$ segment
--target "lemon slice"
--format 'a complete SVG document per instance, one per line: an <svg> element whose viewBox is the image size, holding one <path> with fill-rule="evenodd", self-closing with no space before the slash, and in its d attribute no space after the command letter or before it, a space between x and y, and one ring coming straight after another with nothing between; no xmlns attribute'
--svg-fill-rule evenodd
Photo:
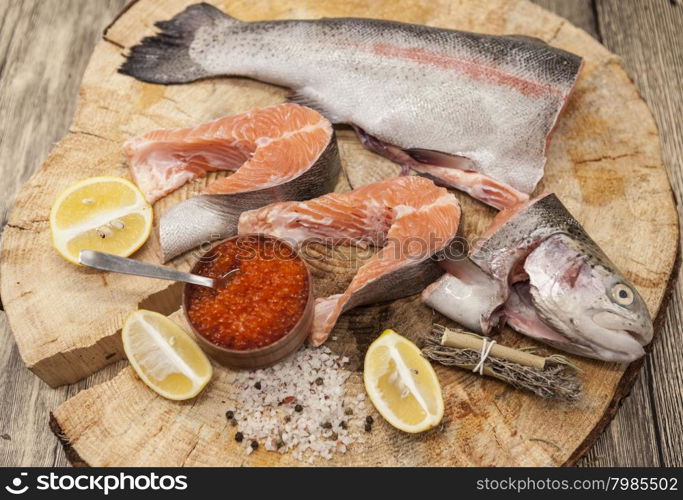
<svg viewBox="0 0 683 500"><path fill-rule="evenodd" d="M97 250L127 257L140 248L149 237L152 226L152 209L138 188L126 179L114 177L93 177L75 183L60 194L51 209L50 220L53 246L62 256L71 262L78 264L78 256L81 249Z"/></svg>
<svg viewBox="0 0 683 500"><path fill-rule="evenodd" d="M425 431L434 427L441 421L444 411L443 399L440 385L433 367L422 355L418 347L410 341L389 328L383 332L370 346L365 357L364 366L364 382L366 391L377 410L391 425L403 431L413 433Z"/></svg>
<svg viewBox="0 0 683 500"><path fill-rule="evenodd" d="M133 368L146 385L163 397L173 400L185 400L194 397L206 386L212 375L212 366L204 353L186 331L173 321L161 314L146 310L138 310L129 316L123 328L122 337L124 350Z"/></svg>

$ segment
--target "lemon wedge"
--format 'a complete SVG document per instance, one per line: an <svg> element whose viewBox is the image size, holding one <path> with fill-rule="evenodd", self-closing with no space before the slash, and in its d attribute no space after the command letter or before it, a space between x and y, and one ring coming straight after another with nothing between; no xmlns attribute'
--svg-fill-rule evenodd
<svg viewBox="0 0 683 500"><path fill-rule="evenodd" d="M152 226L152 209L139 189L132 183L126 179L114 177L95 177L82 180L70 186L58 196L51 209L50 222L53 246L65 259L77 264L80 250L84 249L97 250L127 257L141 247L149 237Z"/></svg>
<svg viewBox="0 0 683 500"><path fill-rule="evenodd" d="M206 386L212 375L212 366L205 354L186 331L173 321L161 314L146 310L138 310L129 316L123 328L122 337L124 350L133 368L145 384L160 395L171 400L185 400L195 397Z"/></svg>
<svg viewBox="0 0 683 500"><path fill-rule="evenodd" d="M432 365L422 356L418 347L413 343L393 330L387 329L370 345L364 360L364 384L369 397L380 414L393 426L405 432L414 433L425 431L437 426L443 417L444 405L440 384Z"/></svg>

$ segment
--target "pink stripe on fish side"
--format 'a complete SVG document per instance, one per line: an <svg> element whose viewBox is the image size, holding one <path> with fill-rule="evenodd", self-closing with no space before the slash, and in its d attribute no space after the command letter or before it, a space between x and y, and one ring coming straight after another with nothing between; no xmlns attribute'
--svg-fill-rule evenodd
<svg viewBox="0 0 683 500"><path fill-rule="evenodd" d="M512 88L527 96L539 97L549 93L561 98L566 96L565 92L552 86L514 76L501 70L484 65L480 62L432 52L419 48L405 48L383 43L377 43L371 46L371 51L378 55L414 61L420 63L427 63L436 65L445 69L457 70L466 74L477 80L490 82Z"/></svg>

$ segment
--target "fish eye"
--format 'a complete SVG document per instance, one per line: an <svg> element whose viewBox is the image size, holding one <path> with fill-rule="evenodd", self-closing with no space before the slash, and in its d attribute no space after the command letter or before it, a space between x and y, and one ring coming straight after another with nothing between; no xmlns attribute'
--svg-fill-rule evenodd
<svg viewBox="0 0 683 500"><path fill-rule="evenodd" d="M628 306L632 304L634 300L634 293L632 289L628 286L622 283L614 285L611 291L611 295L616 303L623 306Z"/></svg>

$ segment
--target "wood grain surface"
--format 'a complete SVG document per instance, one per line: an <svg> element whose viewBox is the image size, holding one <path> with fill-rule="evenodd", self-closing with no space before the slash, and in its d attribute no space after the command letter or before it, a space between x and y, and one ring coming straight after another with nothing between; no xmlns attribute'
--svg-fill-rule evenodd
<svg viewBox="0 0 683 500"><path fill-rule="evenodd" d="M73 117L81 78L96 42L101 38L102 30L125 4L127 0L26 0L0 3L0 158L0 206L3 229L7 221L8 211L20 187L41 164L56 142L65 135ZM83 382L56 390L51 389L25 367L9 329L4 312L0 311L0 466L63 466L68 464L61 447L48 426L49 413L54 406L87 387L112 377L122 367L113 365Z"/></svg>
<svg viewBox="0 0 683 500"><path fill-rule="evenodd" d="M3 27L0 48L3 55L0 78L0 102L5 116L15 116L16 120L4 121L0 145L3 158L14 160L4 164L0 188L6 208L17 186L10 181L16 174L18 182L27 176L41 159L26 155L35 153L38 145L43 144L43 155L60 133L57 128L51 138L41 137L39 143L35 143L35 130L42 130L36 123L45 123L45 108L34 109L32 103L47 79L35 67L38 56L29 52L38 42L21 45L36 37L43 37L42 52L56 52L56 41L61 33L63 51L70 57L75 46L86 52L80 62L87 60L87 37L96 38L98 29L111 15L98 8L95 17L85 27L85 2L61 2L59 23L54 21L55 11L43 6L49 2L14 4L0 13ZM601 34L605 43L623 57L656 114L660 127L671 125L670 129L663 128L666 161L679 167L681 154L680 131L676 129L675 112L680 116L680 89L672 82L681 70L680 56L669 49L677 41L680 45L681 12L666 2L643 2L627 13L601 2L597 4L598 19L594 17L591 2L540 2L551 8L556 3L561 13L595 34ZM674 327L680 318L679 293L677 288L664 333L654 344L655 354L647 360L647 371L643 373L632 397L628 399L615 421L583 463L600 465L680 465L680 440L675 439L680 430L680 365L680 330ZM46 411L56 403L93 381L85 381L71 388L54 391L48 389L22 367L4 322L0 326L7 339L0 348L3 403L0 415L0 462L12 465L63 464L63 456L45 435ZM70 91L54 97L66 111L73 105L78 76ZM23 32L15 33L22 23L15 20L23 13L28 19ZM111 367L94 377L99 381L118 370ZM630 29L637 34L642 30L642 41L622 26L621 22L630 23ZM610 46L609 29L611 21L614 42L621 50ZM675 186L680 187L680 174L677 169L672 176ZM643 17L652 21L648 32L641 26ZM64 64L74 71L76 64L70 60ZM667 18L666 30L659 24L663 16ZM16 125L21 121L33 124L24 128ZM26 417L19 417L30 413L31 424L26 426ZM610 18L600 20L600 13L604 10ZM23 81L15 75L22 70L26 76ZM72 10L71 17L66 20L60 18ZM114 12L119 5L105 4ZM12 166L11 175L6 175L8 165ZM92 30L84 33L73 27ZM12 35L4 26L13 26ZM67 73L57 73L60 78L66 78ZM637 71L643 71L641 84ZM61 130L66 130L67 117ZM44 25L38 24L42 14ZM15 78L8 79L10 71ZM628 65L632 56L633 66Z"/></svg>

